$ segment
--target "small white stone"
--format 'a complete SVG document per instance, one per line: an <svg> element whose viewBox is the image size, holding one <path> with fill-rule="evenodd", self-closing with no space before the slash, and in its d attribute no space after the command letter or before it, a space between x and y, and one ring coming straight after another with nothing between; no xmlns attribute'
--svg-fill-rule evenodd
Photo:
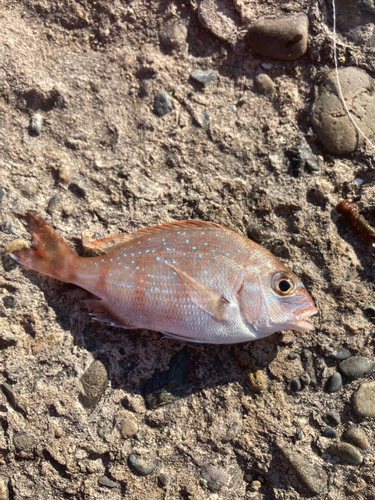
<svg viewBox="0 0 375 500"><path fill-rule="evenodd" d="M354 181L355 184L359 186L360 185L362 185L364 181L362 180L364 179L359 178L355 178Z"/></svg>

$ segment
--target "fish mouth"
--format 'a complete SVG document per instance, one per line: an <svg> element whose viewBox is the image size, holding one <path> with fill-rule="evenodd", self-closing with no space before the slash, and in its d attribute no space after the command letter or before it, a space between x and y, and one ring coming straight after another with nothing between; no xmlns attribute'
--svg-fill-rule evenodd
<svg viewBox="0 0 375 500"><path fill-rule="evenodd" d="M313 329L315 327L309 322L305 320L318 312L317 308L314 306L310 306L301 313L299 314L294 315L294 319L299 331L309 331Z"/></svg>

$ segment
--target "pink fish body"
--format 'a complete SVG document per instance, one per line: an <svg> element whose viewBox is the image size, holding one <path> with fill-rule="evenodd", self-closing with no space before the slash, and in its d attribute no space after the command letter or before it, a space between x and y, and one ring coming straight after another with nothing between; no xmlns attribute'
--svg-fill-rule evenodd
<svg viewBox="0 0 375 500"><path fill-rule="evenodd" d="M267 250L249 239L222 226L210 222L188 221L165 224L95 242L91 245L107 250L105 255L94 257L79 257L55 231L46 222L33 212L28 212L28 218L33 239L31 248L20 250L10 255L18 262L30 268L54 277L62 281L76 284L97 296L99 300L86 301L96 318L112 325L130 329L146 329L160 331L166 335L188 341L223 344L245 342L269 335L280 330L290 329L303 331L312 330L312 325L305 320L318 311L301 281Z"/></svg>

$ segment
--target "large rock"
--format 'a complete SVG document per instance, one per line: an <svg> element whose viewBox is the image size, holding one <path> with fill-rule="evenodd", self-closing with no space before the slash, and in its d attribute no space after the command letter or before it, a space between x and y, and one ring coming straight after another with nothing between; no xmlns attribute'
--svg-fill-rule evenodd
<svg viewBox="0 0 375 500"><path fill-rule="evenodd" d="M308 33L308 19L306 15L302 13L294 16L286 16L275 19L261 18L251 26L247 34L247 39L249 44L254 51L263 56L281 60L289 61L297 59L304 55L307 49Z"/></svg>
<svg viewBox="0 0 375 500"><path fill-rule="evenodd" d="M321 85L318 97L315 104L311 120L312 125L321 142L328 152L341 156L349 154L355 151L359 145L363 143L365 139L358 132L347 113L341 100L335 70L331 70ZM343 95L347 106L362 131L371 139L375 136L375 104L374 81L366 71L355 67L339 68L339 78Z"/></svg>

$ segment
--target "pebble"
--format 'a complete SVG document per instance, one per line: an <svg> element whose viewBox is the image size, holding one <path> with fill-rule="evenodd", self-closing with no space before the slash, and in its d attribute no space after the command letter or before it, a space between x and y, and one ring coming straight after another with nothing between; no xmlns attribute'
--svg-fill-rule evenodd
<svg viewBox="0 0 375 500"><path fill-rule="evenodd" d="M9 295L3 297L2 301L3 301L4 306L6 309L10 309L14 308L15 304L15 300L13 296Z"/></svg>
<svg viewBox="0 0 375 500"><path fill-rule="evenodd" d="M262 62L260 65L263 69L267 71L271 70L274 66L274 63L273 63L269 61L264 61L266 62Z"/></svg>
<svg viewBox="0 0 375 500"><path fill-rule="evenodd" d="M256 392L260 392L266 389L267 387L267 379L265 374L264 371L259 368L255 366L246 370L248 383L251 389Z"/></svg>
<svg viewBox="0 0 375 500"><path fill-rule="evenodd" d="M320 86L319 95L315 102L311 119L312 126L319 139L327 151L335 155L344 156L354 152L364 140L357 131L345 110L340 99L335 70L331 70ZM347 105L355 114L355 118L359 126L371 140L375 133L375 122L373 118L373 111L375 104L375 95L372 90L374 84L372 78L365 70L355 67L346 67L338 69L341 83L341 89Z"/></svg>
<svg viewBox="0 0 375 500"><path fill-rule="evenodd" d="M184 388L188 380L188 375L189 355L187 347L185 346L171 358L169 365L169 369L163 372L156 371L151 379L147 383L145 389L145 398L146 404L149 409L155 409L174 402L183 397L184 392Z"/></svg>
<svg viewBox="0 0 375 500"><path fill-rule="evenodd" d="M346 349L342 349L333 354L329 354L329 358L335 360L341 361L346 359L350 357L351 356L351 352L350 351Z"/></svg>
<svg viewBox="0 0 375 500"><path fill-rule="evenodd" d="M371 360L367 358L359 356L353 356L339 363L339 369L342 374L347 377L351 380L356 380L356 379L365 377L371 374L375 367L375 363Z"/></svg>
<svg viewBox="0 0 375 500"><path fill-rule="evenodd" d="M328 448L327 451L331 456L335 456L339 458L349 464L358 465L362 463L363 459L361 454L355 447L348 443L341 442L331 444Z"/></svg>
<svg viewBox="0 0 375 500"><path fill-rule="evenodd" d="M354 411L358 416L365 417L375 417L375 381L368 382L362 383L358 390L353 394L352 399L352 403Z"/></svg>
<svg viewBox="0 0 375 500"><path fill-rule="evenodd" d="M13 436L13 441L15 448L19 451L30 453L34 448L35 446L35 440L33 436L27 433L14 433Z"/></svg>
<svg viewBox="0 0 375 500"><path fill-rule="evenodd" d="M174 22L163 27L159 32L159 38L160 44L163 49L168 52L175 51L179 52L186 49L187 45L186 43L188 32L186 25L182 22Z"/></svg>
<svg viewBox="0 0 375 500"><path fill-rule="evenodd" d="M241 367L245 368L249 366L251 362L251 357L249 353L247 351L236 346L234 349L234 355L237 361Z"/></svg>
<svg viewBox="0 0 375 500"><path fill-rule="evenodd" d="M84 373L80 379L84 390L84 395L80 395L80 401L83 406L88 409L93 409L101 398L106 388L108 381L108 376L107 371L103 363L98 360L94 360Z"/></svg>
<svg viewBox="0 0 375 500"><path fill-rule="evenodd" d="M336 430L332 428L327 428L329 429L324 430L322 434L323 436L324 437L332 439L337 439L338 437Z"/></svg>
<svg viewBox="0 0 375 500"><path fill-rule="evenodd" d="M299 177L302 173L306 167L310 172L319 171L319 167L317 163L316 159L310 147L307 143L303 142L290 148L285 154L289 161L291 166L294 177Z"/></svg>
<svg viewBox="0 0 375 500"><path fill-rule="evenodd" d="M371 320L375 319L375 307L373 306L367 306L363 311L366 317Z"/></svg>
<svg viewBox="0 0 375 500"><path fill-rule="evenodd" d="M5 195L5 192L2 186L0 186L0 204L1 204Z"/></svg>
<svg viewBox="0 0 375 500"><path fill-rule="evenodd" d="M9 495L8 480L4 479L5 478L0 478L0 500L9 500Z"/></svg>
<svg viewBox="0 0 375 500"><path fill-rule="evenodd" d="M300 376L300 380L302 388L303 388L307 387L310 383L311 381L310 376L306 373L305 373Z"/></svg>
<svg viewBox="0 0 375 500"><path fill-rule="evenodd" d="M94 208L93 210L96 215L100 221L104 223L108 223L109 222L109 218L103 210L99 208Z"/></svg>
<svg viewBox="0 0 375 500"><path fill-rule="evenodd" d="M87 140L87 134L85 133L77 133L73 135L73 139L76 140L84 141Z"/></svg>
<svg viewBox="0 0 375 500"><path fill-rule="evenodd" d="M250 482L250 488L254 491L258 491L261 487L262 485L260 481L259 480L255 480Z"/></svg>
<svg viewBox="0 0 375 500"><path fill-rule="evenodd" d="M308 457L305 456L300 453L285 447L280 449L290 466L295 472L300 481L305 485L312 494L316 495L323 494L327 489L327 475L323 468L317 464Z"/></svg>
<svg viewBox="0 0 375 500"><path fill-rule="evenodd" d="M303 432L302 429L298 428L296 429L295 438L298 440L303 440L304 438L305 437Z"/></svg>
<svg viewBox="0 0 375 500"><path fill-rule="evenodd" d="M24 248L29 248L29 244L26 240L20 239L16 239L9 243L6 248L3 257L3 265L4 269L8 272L16 268L17 264L15 260L11 258L9 254L18 250L20 250Z"/></svg>
<svg viewBox="0 0 375 500"><path fill-rule="evenodd" d="M17 396L14 390L11 386L5 383L1 383L0 387L8 402L16 411L22 414L24 414L25 413L23 408L19 405Z"/></svg>
<svg viewBox="0 0 375 500"><path fill-rule="evenodd" d="M26 197L31 198L37 194L39 187L38 182L34 179L30 179L25 182L25 183L21 189L21 193Z"/></svg>
<svg viewBox="0 0 375 500"><path fill-rule="evenodd" d="M123 424L121 430L121 436L125 439L129 438L137 434L138 430L138 424L133 421L129 419L126 419Z"/></svg>
<svg viewBox="0 0 375 500"><path fill-rule="evenodd" d="M265 73L261 73L256 76L254 80L255 86L258 92L262 94L264 94L270 97L274 96L275 90L275 86L273 80Z"/></svg>
<svg viewBox="0 0 375 500"><path fill-rule="evenodd" d="M39 136L41 133L43 126L43 116L39 114L34 114L31 118L29 126L29 134L33 136Z"/></svg>
<svg viewBox="0 0 375 500"><path fill-rule="evenodd" d="M327 411L322 415L322 419L329 425L333 427L335 427L340 424L341 420L339 415L334 411Z"/></svg>
<svg viewBox="0 0 375 500"><path fill-rule="evenodd" d="M160 463L159 459L155 459L149 462L147 462L138 455L134 454L130 454L128 458L129 466L134 470L141 476L147 476L151 474L154 470Z"/></svg>
<svg viewBox="0 0 375 500"><path fill-rule="evenodd" d="M251 25L247 34L247 39L250 46L255 52L263 56L281 60L290 61L297 59L304 55L307 49L308 33L308 18L305 14L301 13L294 16L281 16L276 19L261 18Z"/></svg>
<svg viewBox="0 0 375 500"><path fill-rule="evenodd" d="M16 234L16 229L10 219L6 219L1 226L1 231L2 231L9 234Z"/></svg>
<svg viewBox="0 0 375 500"><path fill-rule="evenodd" d="M98 483L103 486L105 486L111 488L117 488L118 486L118 484L107 477L106 476L102 476L98 479Z"/></svg>
<svg viewBox="0 0 375 500"><path fill-rule="evenodd" d="M55 195L51 197L48 203L47 210L47 212L51 215L53 214L60 205L62 201L62 197L60 195L56 194Z"/></svg>
<svg viewBox="0 0 375 500"><path fill-rule="evenodd" d="M299 358L299 354L293 351L288 354L288 359L293 360L297 359Z"/></svg>
<svg viewBox="0 0 375 500"><path fill-rule="evenodd" d="M167 114L171 111L173 107L168 93L163 91L161 91L155 96L154 103L154 112L157 116L162 117Z"/></svg>
<svg viewBox="0 0 375 500"><path fill-rule="evenodd" d="M202 0L199 5L198 10L198 19L202 26L212 33L215 36L221 40L228 42L233 47L236 43L238 32L238 15L230 4L224 0Z"/></svg>
<svg viewBox="0 0 375 500"><path fill-rule="evenodd" d="M369 442L365 433L361 428L356 426L352 426L343 433L342 438L343 440L348 442L355 446L364 450L366 450L370 448Z"/></svg>
<svg viewBox="0 0 375 500"><path fill-rule="evenodd" d="M158 475L158 482L159 486L164 487L166 487L168 483L168 478L167 474L163 473L162 473Z"/></svg>
<svg viewBox="0 0 375 500"><path fill-rule="evenodd" d="M217 76L215 72L211 70L194 70L190 75L192 79L199 83L203 85L204 88L208 86L209 84L217 79Z"/></svg>
<svg viewBox="0 0 375 500"><path fill-rule="evenodd" d="M247 235L250 239L260 244L271 239L272 235L270 231L263 226L259 224L255 223L249 223L246 229Z"/></svg>
<svg viewBox="0 0 375 500"><path fill-rule="evenodd" d="M69 181L70 179L70 170L68 166L66 165L62 165L59 169L58 173L59 177L59 181L64 183Z"/></svg>
<svg viewBox="0 0 375 500"><path fill-rule="evenodd" d="M60 427L56 427L56 428L54 432L55 436L57 439L61 438L64 434L64 432L62 428Z"/></svg>
<svg viewBox="0 0 375 500"><path fill-rule="evenodd" d="M78 180L73 180L69 186L69 188L72 192L81 197L86 197L88 193L88 190L82 181Z"/></svg>
<svg viewBox="0 0 375 500"><path fill-rule="evenodd" d="M299 379L294 378L296 379L292 379L290 385L291 389L293 392L297 392L301 391L302 387L302 386L299 380Z"/></svg>
<svg viewBox="0 0 375 500"><path fill-rule="evenodd" d="M329 377L326 383L325 387L326 391L330 393L337 392L342 388L342 378L340 373L339 372L335 372L334 374Z"/></svg>

